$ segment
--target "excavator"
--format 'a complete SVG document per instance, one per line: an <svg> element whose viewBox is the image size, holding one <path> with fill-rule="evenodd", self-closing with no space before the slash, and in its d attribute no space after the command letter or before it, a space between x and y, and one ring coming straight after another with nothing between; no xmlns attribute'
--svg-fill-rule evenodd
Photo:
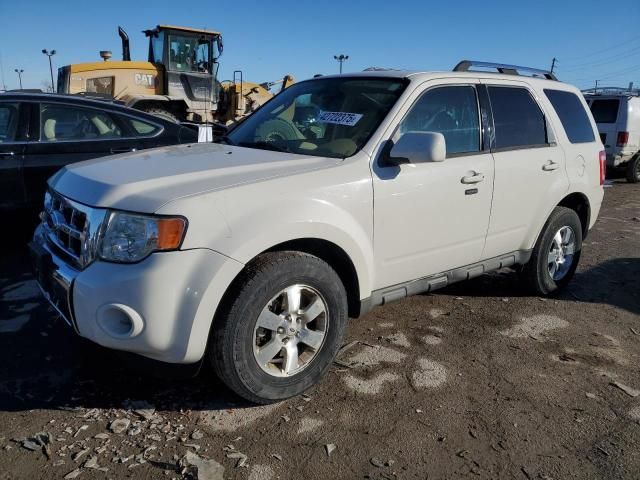
<svg viewBox="0 0 640 480"><path fill-rule="evenodd" d="M122 27L117 27L122 43L122 60L112 60L112 51L100 51L102 61L72 64L58 68L57 93L107 97L120 101L131 107L174 121L217 124L228 126L250 114L274 95L272 88L279 85L281 92L294 82L293 76L286 75L280 81L260 83L244 82L241 71L234 71L233 80L221 82L217 79L219 58L224 50L221 32L168 25L159 25L143 32L149 40L147 61L131 61L129 37Z"/></svg>

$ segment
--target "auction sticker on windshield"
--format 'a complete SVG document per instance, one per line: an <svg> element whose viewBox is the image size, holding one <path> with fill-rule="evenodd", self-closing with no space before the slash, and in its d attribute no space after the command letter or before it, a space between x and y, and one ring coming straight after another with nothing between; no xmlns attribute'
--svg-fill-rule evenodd
<svg viewBox="0 0 640 480"><path fill-rule="evenodd" d="M358 122L363 116L363 114L343 112L332 112L322 111L318 118L318 122L341 125L350 126L355 126Z"/></svg>

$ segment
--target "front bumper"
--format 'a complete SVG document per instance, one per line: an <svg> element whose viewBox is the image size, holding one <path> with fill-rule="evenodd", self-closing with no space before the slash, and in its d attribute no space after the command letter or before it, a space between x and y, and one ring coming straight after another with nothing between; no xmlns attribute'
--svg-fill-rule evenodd
<svg viewBox="0 0 640 480"><path fill-rule="evenodd" d="M242 264L211 250L203 249L157 253L136 264L123 264L95 261L83 270L75 270L54 254L37 230L31 248L35 275L46 298L79 335L105 347L133 353L164 362L185 364L198 362L204 354L213 317L221 297L235 276L243 268Z"/></svg>

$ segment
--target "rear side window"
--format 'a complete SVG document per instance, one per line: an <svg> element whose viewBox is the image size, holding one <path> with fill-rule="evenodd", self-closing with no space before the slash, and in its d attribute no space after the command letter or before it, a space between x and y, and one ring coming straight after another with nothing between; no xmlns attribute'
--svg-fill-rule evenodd
<svg viewBox="0 0 640 480"><path fill-rule="evenodd" d="M619 103L619 99L595 99L591 105L591 110L595 120L598 123L616 123L618 115Z"/></svg>
<svg viewBox="0 0 640 480"><path fill-rule="evenodd" d="M142 137L153 136L157 134L161 129L159 126L136 119L128 119L131 126L136 135Z"/></svg>
<svg viewBox="0 0 640 480"><path fill-rule="evenodd" d="M545 119L543 113L529 92L525 88L511 87L498 87L494 86L488 88L494 119L496 139L495 148L500 149L543 145L547 144Z"/></svg>
<svg viewBox="0 0 640 480"><path fill-rule="evenodd" d="M586 112L579 98L573 93L565 91L545 89L544 92L558 115L569 140L572 143L589 143L595 140L594 132Z"/></svg>
<svg viewBox="0 0 640 480"><path fill-rule="evenodd" d="M18 104L0 103L0 143L5 142L14 141L18 122Z"/></svg>

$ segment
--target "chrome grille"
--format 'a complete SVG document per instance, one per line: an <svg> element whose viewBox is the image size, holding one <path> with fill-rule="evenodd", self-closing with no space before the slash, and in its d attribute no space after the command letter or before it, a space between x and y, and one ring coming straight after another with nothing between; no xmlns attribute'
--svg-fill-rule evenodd
<svg viewBox="0 0 640 480"><path fill-rule="evenodd" d="M94 260L99 231L106 214L106 210L91 208L68 199L53 191L48 191L45 196L44 212L40 215L48 243L69 260L78 268L84 268Z"/></svg>

